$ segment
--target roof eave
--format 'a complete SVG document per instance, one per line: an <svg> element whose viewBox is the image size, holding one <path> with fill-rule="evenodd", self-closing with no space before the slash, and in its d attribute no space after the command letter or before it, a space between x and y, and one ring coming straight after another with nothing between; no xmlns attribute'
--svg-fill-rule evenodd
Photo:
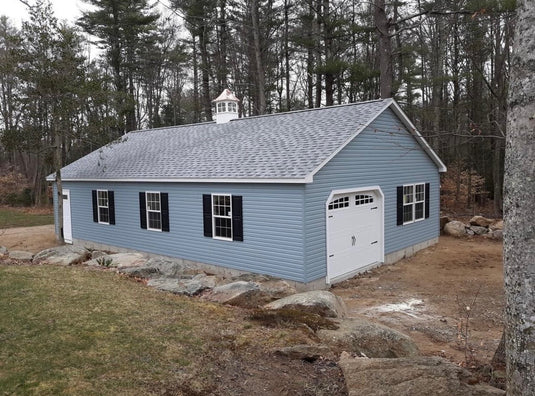
<svg viewBox="0 0 535 396"><path fill-rule="evenodd" d="M140 178L112 178L108 179L104 178L71 178L67 177L61 179L66 182L103 182L152 183L227 183L266 184L301 184L312 183L313 178L310 174L305 177L299 178L153 178L146 179ZM47 177L46 181L55 181L55 177L51 178Z"/></svg>

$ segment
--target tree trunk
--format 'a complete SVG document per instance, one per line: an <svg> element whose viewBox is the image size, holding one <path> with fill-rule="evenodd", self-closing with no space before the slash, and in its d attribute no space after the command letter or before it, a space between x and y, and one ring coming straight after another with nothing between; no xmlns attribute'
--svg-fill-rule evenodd
<svg viewBox="0 0 535 396"><path fill-rule="evenodd" d="M506 303L506 353L507 375L507 395L535 395L535 202L535 141L534 137L535 125L535 0L520 0L512 61L509 95L505 164L505 192L504 203L505 213L504 258L504 272Z"/></svg>
<svg viewBox="0 0 535 396"><path fill-rule="evenodd" d="M285 86L286 94L286 111L290 111L291 109L290 81L290 69L289 38L289 10L291 6L287 0L285 0L284 3L284 60L285 78L286 88Z"/></svg>
<svg viewBox="0 0 535 396"><path fill-rule="evenodd" d="M56 196L57 200L58 225L60 232L56 237L59 243L64 243L63 226L63 196L61 174L62 162L62 138L56 126L54 133L55 144L54 151L54 167L56 171L55 174L56 178L57 194Z"/></svg>
<svg viewBox="0 0 535 396"><path fill-rule="evenodd" d="M254 52L256 71L257 96L256 105L257 114L264 114L266 109L265 84L265 75L264 66L262 58L262 50L260 36L260 32L258 10L259 5L257 0L251 0L251 15L253 34Z"/></svg>
<svg viewBox="0 0 535 396"><path fill-rule="evenodd" d="M374 20L377 33L379 59L380 79L380 96L382 99L392 97L392 86L393 82L392 69L392 47L390 35L390 25L386 15L385 0L375 0L374 15Z"/></svg>
<svg viewBox="0 0 535 396"><path fill-rule="evenodd" d="M208 50L208 39L206 30L206 26L200 29L199 42L199 49L201 53L201 64L202 86L202 104L204 115L205 121L212 121L212 108L210 90L210 66Z"/></svg>
<svg viewBox="0 0 535 396"><path fill-rule="evenodd" d="M200 112L199 89L198 64L198 57L196 41L196 36L192 33L192 46L193 68L193 99L194 103L193 104L194 122L200 122Z"/></svg>

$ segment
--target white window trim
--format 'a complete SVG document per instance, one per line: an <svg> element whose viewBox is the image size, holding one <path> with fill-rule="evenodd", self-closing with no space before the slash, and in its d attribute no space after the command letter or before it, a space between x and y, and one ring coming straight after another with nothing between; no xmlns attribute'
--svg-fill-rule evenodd
<svg viewBox="0 0 535 396"><path fill-rule="evenodd" d="M97 205L98 223L100 224L110 225L109 220L110 213L109 206L109 194L108 190L98 190L97 188ZM107 208L108 212L108 222L101 221L100 216L101 218L100 212L100 208ZM99 196L99 192L106 192L107 206L102 206L100 205Z"/></svg>
<svg viewBox="0 0 535 396"><path fill-rule="evenodd" d="M231 235L233 235L232 220L232 209L233 211L232 202L232 194L224 193L211 193L211 200L212 234L212 238L214 239L228 241L233 241L233 237L228 238L226 237L216 236L216 230L215 221L216 217L221 218L229 218L230 220L231 231ZM215 215L214 210L214 196L228 196L230 199L230 208L229 215L227 216Z"/></svg>
<svg viewBox="0 0 535 396"><path fill-rule="evenodd" d="M162 228L156 229L158 228L152 228L150 227L149 216L149 212L160 213L160 226L162 226L162 222L161 201L161 192L159 191L145 191L145 200L146 214L147 230L159 232L162 232ZM150 209L149 208L149 203L148 196L149 192L151 194L158 194L159 198L159 202L160 210L158 211Z"/></svg>
<svg viewBox="0 0 535 396"><path fill-rule="evenodd" d="M411 184L403 184L403 188L413 186L413 201L409 204L403 203L403 207L411 205L412 207L412 220L403 222L403 225L410 224L417 222L423 221L426 217L425 208L426 207L425 203L427 199L425 192L425 183L415 183ZM421 202L416 200L416 185L423 185L423 190L424 198ZM423 203L423 214L422 218L415 219L416 213L416 203ZM403 192L403 198L405 195Z"/></svg>
<svg viewBox="0 0 535 396"><path fill-rule="evenodd" d="M236 113L238 112L238 108L237 103L230 101L223 101L225 102L220 102L216 103L216 114L229 113ZM220 104L222 104L224 105L224 109L223 111L219 111ZM233 107L235 107L235 109L230 109L231 105Z"/></svg>

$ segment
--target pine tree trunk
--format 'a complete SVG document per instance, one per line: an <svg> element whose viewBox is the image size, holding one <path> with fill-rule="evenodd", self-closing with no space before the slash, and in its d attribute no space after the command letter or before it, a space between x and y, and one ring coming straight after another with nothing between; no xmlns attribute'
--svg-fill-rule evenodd
<svg viewBox="0 0 535 396"><path fill-rule="evenodd" d="M506 303L506 337L507 395L535 395L535 209L535 46L535 0L520 0L519 4L509 92L505 165L505 192L504 207L505 211L504 268Z"/></svg>
<svg viewBox="0 0 535 396"><path fill-rule="evenodd" d="M392 68L392 46L389 32L390 28L389 22L386 15L385 0L375 0L374 17L375 26L377 31L380 78L380 95L382 99L392 97L392 87L393 83Z"/></svg>
<svg viewBox="0 0 535 396"><path fill-rule="evenodd" d="M61 135L57 129L55 129L54 132L55 145L54 150L54 167L56 171L55 173L57 192L56 196L57 200L58 225L60 231L57 237L58 242L64 243L63 224L63 195L61 174L62 162L62 154Z"/></svg>
<svg viewBox="0 0 535 396"><path fill-rule="evenodd" d="M258 9L259 7L258 0L251 0L251 16L253 33L254 55L256 74L257 95L256 102L256 106L257 114L264 114L266 109L265 84L265 74L262 56L262 51L260 33Z"/></svg>

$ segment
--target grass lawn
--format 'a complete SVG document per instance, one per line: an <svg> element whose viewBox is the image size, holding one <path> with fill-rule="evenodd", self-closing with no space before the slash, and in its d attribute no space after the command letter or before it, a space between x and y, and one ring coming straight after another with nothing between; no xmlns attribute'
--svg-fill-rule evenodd
<svg viewBox="0 0 535 396"><path fill-rule="evenodd" d="M25 227L53 224L54 220L53 216L52 209L38 209L40 210L33 209L5 207L0 207L0 228Z"/></svg>
<svg viewBox="0 0 535 396"><path fill-rule="evenodd" d="M3 394L61 394L100 395L163 394L208 394L215 387L213 371L219 356L245 348L244 354L261 353L274 345L303 342L292 333L275 329L268 329L246 319L246 314L241 310L157 291L142 284L109 271L93 270L83 267L69 267L14 265L5 265L0 262L0 388Z"/></svg>

